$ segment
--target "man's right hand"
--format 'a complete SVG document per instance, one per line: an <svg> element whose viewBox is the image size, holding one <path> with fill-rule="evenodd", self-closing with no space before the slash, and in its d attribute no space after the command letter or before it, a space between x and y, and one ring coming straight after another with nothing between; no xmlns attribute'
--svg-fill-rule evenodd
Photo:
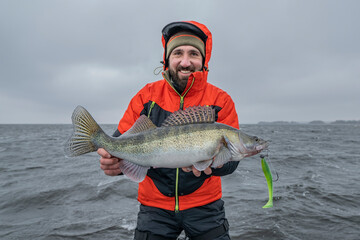
<svg viewBox="0 0 360 240"><path fill-rule="evenodd" d="M104 172L107 175L112 176L116 176L120 174L121 174L120 165L120 163L121 159L114 157L104 149L103 148L99 148L97 151L97 152L100 156L100 167Z"/></svg>

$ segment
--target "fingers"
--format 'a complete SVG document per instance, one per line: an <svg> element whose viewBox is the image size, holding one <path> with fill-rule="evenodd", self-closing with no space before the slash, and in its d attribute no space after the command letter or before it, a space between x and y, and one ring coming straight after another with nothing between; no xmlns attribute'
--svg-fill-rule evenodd
<svg viewBox="0 0 360 240"><path fill-rule="evenodd" d="M191 172L192 170L192 168L190 167L184 167L181 169L185 172Z"/></svg>
<svg viewBox="0 0 360 240"><path fill-rule="evenodd" d="M205 169L204 172L206 175L211 175L212 171L210 167L209 167Z"/></svg>
<svg viewBox="0 0 360 240"><path fill-rule="evenodd" d="M100 161L100 167L104 172L107 175L112 176L116 176L120 174L121 174L120 163L119 164L120 159L116 158L111 158L109 159L105 158L101 158Z"/></svg>
<svg viewBox="0 0 360 240"><path fill-rule="evenodd" d="M100 165L113 166L111 165L117 164L119 167L119 159L114 157L110 158L106 158L102 157L100 159Z"/></svg>
<svg viewBox="0 0 360 240"><path fill-rule="evenodd" d="M100 167L104 172L107 175L112 176L116 176L120 174L121 173L120 164L120 159L112 156L104 149L101 148L97 150L97 153L101 156L100 161Z"/></svg>
<svg viewBox="0 0 360 240"><path fill-rule="evenodd" d="M189 167L184 167L181 169L185 172L191 172L191 170L196 177L200 177L201 175L201 171L198 170L193 166ZM210 167L206 168L203 172L207 175L210 175L212 172L211 168Z"/></svg>
<svg viewBox="0 0 360 240"><path fill-rule="evenodd" d="M193 173L196 177L200 177L201 173L202 172L198 170L193 166L192 167L192 171Z"/></svg>
<svg viewBox="0 0 360 240"><path fill-rule="evenodd" d="M109 154L105 149L101 148L100 147L97 151L97 152L101 157L106 158L111 158L110 152Z"/></svg>
<svg viewBox="0 0 360 240"><path fill-rule="evenodd" d="M117 175L121 174L122 171L120 169L116 169L114 170L104 170L104 173L109 176L119 176Z"/></svg>
<svg viewBox="0 0 360 240"><path fill-rule="evenodd" d="M100 161L100 168L104 170L109 170L118 169L120 167L119 160L118 158L101 158Z"/></svg>

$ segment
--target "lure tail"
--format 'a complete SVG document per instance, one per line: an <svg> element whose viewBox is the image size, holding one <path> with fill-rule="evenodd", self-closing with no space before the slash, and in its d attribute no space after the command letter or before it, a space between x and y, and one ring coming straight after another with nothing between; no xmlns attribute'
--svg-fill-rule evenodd
<svg viewBox="0 0 360 240"><path fill-rule="evenodd" d="M267 182L269 195L269 199L267 203L262 207L264 208L269 208L273 207L273 180L271 172L269 167L265 159L265 156L261 155L261 163L264 174Z"/></svg>

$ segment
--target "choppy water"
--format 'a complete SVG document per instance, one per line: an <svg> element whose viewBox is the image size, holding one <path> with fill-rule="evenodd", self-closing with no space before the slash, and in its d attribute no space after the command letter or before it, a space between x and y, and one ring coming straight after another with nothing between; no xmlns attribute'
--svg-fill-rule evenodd
<svg viewBox="0 0 360 240"><path fill-rule="evenodd" d="M280 178L274 185L274 207L270 209L261 209L267 200L267 185L261 169L260 158L256 156L243 160L234 174L223 178L223 198L226 204L226 212L231 226L230 231L233 240L246 239L360 239L360 125L323 125L242 125L243 131L272 140L269 155L273 172L277 171ZM99 168L98 157L94 154L68 159L63 156L62 145L73 129L70 125L0 125L0 239L132 239L138 210L137 195L137 185L123 177L106 177ZM104 130L110 134L116 126L104 125Z"/></svg>

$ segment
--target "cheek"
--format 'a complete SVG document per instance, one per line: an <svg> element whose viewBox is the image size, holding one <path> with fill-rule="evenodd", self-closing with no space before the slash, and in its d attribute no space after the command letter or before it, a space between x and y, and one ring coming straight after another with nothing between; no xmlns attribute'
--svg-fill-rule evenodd
<svg viewBox="0 0 360 240"><path fill-rule="evenodd" d="M175 60L177 59L171 59L170 57L169 62L169 68L175 70L177 66L179 63L180 62Z"/></svg>
<svg viewBox="0 0 360 240"><path fill-rule="evenodd" d="M197 61L193 63L196 70L201 71L202 69L202 61Z"/></svg>

